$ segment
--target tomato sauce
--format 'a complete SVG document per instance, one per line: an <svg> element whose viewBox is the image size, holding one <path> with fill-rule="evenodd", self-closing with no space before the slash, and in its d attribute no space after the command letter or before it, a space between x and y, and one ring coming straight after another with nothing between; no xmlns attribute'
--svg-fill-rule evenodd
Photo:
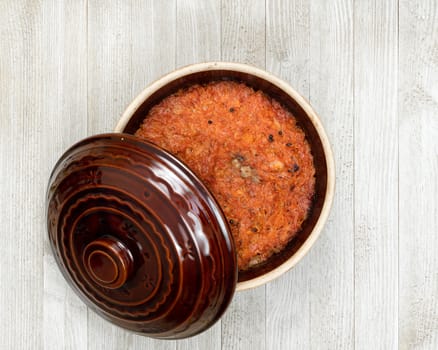
<svg viewBox="0 0 438 350"><path fill-rule="evenodd" d="M245 270L266 260L273 254L280 251L299 231L311 205L315 184L315 171L310 146L292 114L276 101L260 91L256 91L242 83L230 81L219 81L201 85L193 85L166 98L149 111L136 135L159 145L179 158L189 166L212 192L220 205L228 221L236 244L239 270Z"/></svg>

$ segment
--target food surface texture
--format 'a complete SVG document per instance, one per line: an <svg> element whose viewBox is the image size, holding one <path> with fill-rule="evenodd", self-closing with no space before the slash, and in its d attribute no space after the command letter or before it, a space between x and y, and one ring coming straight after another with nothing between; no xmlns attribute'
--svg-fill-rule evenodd
<svg viewBox="0 0 438 350"><path fill-rule="evenodd" d="M229 223L236 244L239 271L245 270L265 261L273 254L281 251L299 231L310 210L315 186L315 170L310 147L303 131L297 124L293 115L280 104L262 92L235 81L217 81L202 85L194 85L179 91L163 100L149 111L136 135L162 147L186 163L211 191L220 205Z"/></svg>

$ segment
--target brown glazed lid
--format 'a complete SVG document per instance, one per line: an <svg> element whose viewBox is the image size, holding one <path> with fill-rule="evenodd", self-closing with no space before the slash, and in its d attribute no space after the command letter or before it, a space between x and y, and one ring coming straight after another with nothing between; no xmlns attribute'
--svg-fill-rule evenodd
<svg viewBox="0 0 438 350"><path fill-rule="evenodd" d="M47 193L47 222L50 241L57 262L67 280L89 307L114 324L150 337L171 339L189 337L205 330L218 320L230 302L236 287L238 271L233 240L224 216L213 196L194 174L179 160L156 146L126 134L108 134L88 138L71 147L60 159L52 172Z"/></svg>

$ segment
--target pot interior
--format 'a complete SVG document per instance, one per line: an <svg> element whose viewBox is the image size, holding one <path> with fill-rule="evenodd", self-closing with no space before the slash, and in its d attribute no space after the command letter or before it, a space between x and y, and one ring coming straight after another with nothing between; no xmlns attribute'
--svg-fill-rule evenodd
<svg viewBox="0 0 438 350"><path fill-rule="evenodd" d="M272 83L259 77L246 73L236 71L219 69L193 73L179 78L167 84L152 94L143 102L130 119L123 131L130 134L134 134L151 108L165 98L181 89L194 84L204 84L212 81L223 80L233 80L244 83L256 90L260 90L279 102L295 116L298 124L304 131L311 147L316 172L315 193L308 217L303 223L302 228L281 252L275 254L268 260L246 271L239 272L238 282L248 281L268 273L281 265L293 256L309 237L319 217L323 207L326 195L328 175L325 153L321 140L316 129L304 110L292 97Z"/></svg>

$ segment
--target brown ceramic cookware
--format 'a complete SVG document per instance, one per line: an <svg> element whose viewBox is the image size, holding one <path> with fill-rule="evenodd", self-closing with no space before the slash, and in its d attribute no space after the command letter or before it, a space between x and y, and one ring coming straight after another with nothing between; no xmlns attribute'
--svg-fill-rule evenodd
<svg viewBox="0 0 438 350"><path fill-rule="evenodd" d="M277 277L292 267L305 255L317 238L327 218L334 194L334 165L329 143L318 117L306 101L286 83L264 71L242 64L213 62L188 66L168 74L147 87L128 107L116 128L117 133L95 136L85 139L67 150L55 166L49 181L47 196L47 221L49 237L56 260L66 279L88 306L112 323L141 334L157 338L171 339L188 337L204 331L220 318L231 300L235 291L259 286ZM244 82L255 89L263 91L280 102L293 113L310 143L316 170L316 194L310 213L301 230L285 249L254 269L238 273L233 239L222 211L211 193L186 165L167 152L154 145L132 136L151 107L180 88L196 83L203 83L220 79L231 79Z"/></svg>

